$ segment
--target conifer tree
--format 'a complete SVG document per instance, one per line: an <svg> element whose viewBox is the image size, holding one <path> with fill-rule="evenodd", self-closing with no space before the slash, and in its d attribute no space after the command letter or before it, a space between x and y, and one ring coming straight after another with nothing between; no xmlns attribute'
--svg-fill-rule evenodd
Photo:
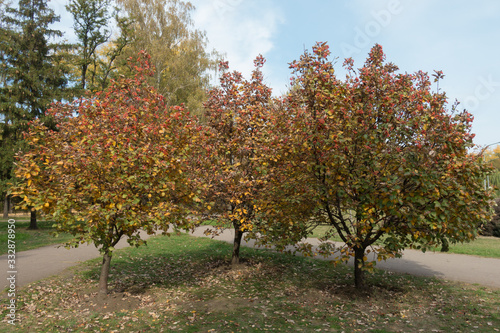
<svg viewBox="0 0 500 333"><path fill-rule="evenodd" d="M60 19L48 6L46 0L20 0L17 8L7 7L0 31L1 76L0 91L0 139L2 168L0 184L4 184L1 192L6 193L6 185L10 180L12 174L13 158L14 154L22 145L22 132L26 130L31 120L44 117L45 112L51 103L68 96L66 72L62 64L68 45L53 40L62 37L62 32L49 27ZM29 228L37 228L35 212L32 212L32 222Z"/></svg>

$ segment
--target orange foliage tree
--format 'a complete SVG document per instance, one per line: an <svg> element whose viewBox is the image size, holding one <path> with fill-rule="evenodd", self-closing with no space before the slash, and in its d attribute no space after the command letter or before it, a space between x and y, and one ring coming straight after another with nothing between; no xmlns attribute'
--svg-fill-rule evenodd
<svg viewBox="0 0 500 333"><path fill-rule="evenodd" d="M193 195L190 180L186 177L187 159L195 127L182 107L167 107L162 96L146 83L145 78L152 73L147 54L141 53L135 64L131 64L131 68L136 74L134 78L115 81L106 90L72 104L55 104L48 114L58 123L56 131L48 130L40 120L35 120L26 136L31 149L18 156L16 176L24 180L14 192L23 197L25 203L50 215L56 222L57 230L71 233L76 237L67 244L73 247L85 242L94 243L104 255L99 284L100 292L107 293L107 281L114 247L124 236L131 245L143 244L139 232L143 230L150 234L159 228L166 230L171 224L178 227L187 226L184 204L190 202Z"/></svg>
<svg viewBox="0 0 500 333"><path fill-rule="evenodd" d="M204 103L205 136L200 144L200 154L194 157L198 159L200 173L197 177L205 186L202 196L212 218L216 222L217 230L211 230L216 233L222 228L231 226L235 231L232 259L233 264L239 263L240 246L243 234L252 230L254 225L258 220L258 209L256 202L259 192L262 188L265 176L259 173L260 164L255 160L261 147L261 135L266 122L266 115L272 104L271 89L263 83L263 76L260 69L266 60L260 55L254 62L256 67L250 80L244 79L241 73L228 71L228 62L221 62L222 75L220 79L221 86L208 91L208 100ZM205 157L200 159L200 155Z"/></svg>
<svg viewBox="0 0 500 333"><path fill-rule="evenodd" d="M373 266L367 255L372 251L379 260L400 255L402 249L409 247L425 250L428 246L439 243L444 237L452 242L472 240L477 234L477 227L490 216L490 194L483 189L483 180L489 169L480 156L470 154L473 136L470 132L472 117L467 111L459 112L455 106L447 110L445 93L431 93L429 77L424 73L398 74L396 65L386 62L381 46L374 45L362 69L355 70L351 58L344 63L348 73L344 82L335 76L333 64L328 58L330 53L327 43L318 43L311 53L307 52L297 61L290 64L295 75L291 92L280 111L269 122L269 138L267 162L270 176L265 199L265 210L273 215L263 230L261 241L284 245L297 242L315 225L324 224L330 227L318 251L328 256L338 250L337 262L343 262L354 256L355 285L360 288L364 287L365 271ZM337 234L346 245L337 249L326 239ZM303 246L302 251L310 250L309 246Z"/></svg>

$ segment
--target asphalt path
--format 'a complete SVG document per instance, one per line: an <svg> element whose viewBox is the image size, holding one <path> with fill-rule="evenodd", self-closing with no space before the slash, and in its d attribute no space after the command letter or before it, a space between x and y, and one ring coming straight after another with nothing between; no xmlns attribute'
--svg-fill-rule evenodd
<svg viewBox="0 0 500 333"><path fill-rule="evenodd" d="M400 273L406 273L418 276L436 277L445 280L466 282L500 289L500 259L446 253L432 252L423 253L415 250L405 250L402 258L391 259L377 263L377 268ZM18 288L45 278L63 273L66 269L84 261L101 256L99 252L94 245L81 245L77 248L67 249L63 247L51 246L16 253L15 262L15 274L8 266L8 255L0 255L0 261L7 278L3 280L3 291L9 284L9 277L15 276L15 283ZM234 230L225 230L221 235L212 238L228 242L233 242ZM193 236L206 237L204 233L205 227L201 227L194 231ZM123 239L117 244L116 249L127 247L128 243ZM254 246L254 241L243 242L243 246ZM308 239L307 241L314 245L318 244L318 239ZM142 238L147 239L148 235L144 234ZM318 259L325 259L319 255Z"/></svg>
<svg viewBox="0 0 500 333"><path fill-rule="evenodd" d="M46 246L31 250L22 251L15 254L15 269L10 268L9 259L8 254L0 256L1 267L4 267L7 277L3 282L3 290L10 284L9 277L15 276L16 287L22 287L28 284L48 277L60 274L65 270L81 262L96 258L101 256L97 248L92 244L82 244L75 248L66 249L65 247L57 245ZM124 237L114 248L119 249L130 246ZM145 233L141 233L141 239L148 239L150 236Z"/></svg>
<svg viewBox="0 0 500 333"><path fill-rule="evenodd" d="M435 277L446 280L463 282L481 285L494 288L500 288L500 259L458 254L435 252L429 252L424 253L416 250L404 250L402 258L397 258L389 259L385 261L377 262L376 267L382 269L399 273L405 273L418 276ZM224 233L213 238L215 239L232 242L234 237L234 230L225 230ZM200 237L204 236L204 228L198 228L193 234ZM314 246L320 243L317 239L311 238L306 241ZM244 242L243 246L254 246L255 242L251 240L250 242ZM334 256L327 258L321 256L317 256L318 259L331 260ZM369 260L375 260L375 258L369 258ZM353 259L349 264L353 265Z"/></svg>

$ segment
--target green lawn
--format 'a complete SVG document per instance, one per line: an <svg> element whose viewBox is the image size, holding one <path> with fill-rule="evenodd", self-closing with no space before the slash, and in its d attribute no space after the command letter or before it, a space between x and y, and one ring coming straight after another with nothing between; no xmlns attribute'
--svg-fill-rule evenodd
<svg viewBox="0 0 500 333"><path fill-rule="evenodd" d="M463 254L481 256L483 257L500 258L500 238L492 237L478 237L477 239L469 243L457 244L450 244L450 253Z"/></svg>
<svg viewBox="0 0 500 333"><path fill-rule="evenodd" d="M467 243L450 244L449 251L447 252L451 253L471 255L495 258L500 258L500 238L492 237L478 237L477 239L471 242ZM322 237L329 228L328 226L317 226L310 237L318 238ZM336 236L330 240L342 242L341 241L340 237ZM440 248L437 248L436 251L440 251Z"/></svg>
<svg viewBox="0 0 500 333"><path fill-rule="evenodd" d="M53 236L54 229L52 227L54 222L50 221L37 221L38 230L28 230L29 220L24 217L14 217L15 223L15 245L16 252L18 252L36 248L49 245L62 243L72 238L70 234L61 234L57 237ZM0 219L0 254L6 254L8 249L8 227L9 223L4 219Z"/></svg>
<svg viewBox="0 0 500 333"><path fill-rule="evenodd" d="M150 239L147 246L118 250L113 257L110 281L111 294L105 299L98 298L96 293L101 260L97 259L81 264L73 272L32 284L18 291L18 313L22 321L13 327L0 321L0 331L35 332L261 332L267 331L300 332L493 332L500 328L500 291L471 285L448 283L436 279L415 277L378 271L367 277L372 290L359 292L354 289L351 268L341 265L336 267L326 261L246 248L242 249L243 264L230 270L231 244L204 238L196 238L183 234L169 237L158 236ZM2 319L7 315L6 302L2 302Z"/></svg>
<svg viewBox="0 0 500 333"><path fill-rule="evenodd" d="M54 230L52 227L53 221L38 221L39 230L27 230L29 223L28 217L22 216L20 217L15 217L16 223L16 252L27 250L49 245L63 243L71 239L71 235L67 234L61 234L57 237L52 236ZM450 244L450 253L473 255L487 257L500 258L500 238L488 237L480 237L473 242L461 244ZM0 254L7 254L8 225L7 220L0 218ZM322 237L328 228L327 226L318 226L313 232L310 237L318 238ZM214 225L215 223L206 222L202 225ZM338 241L342 241L338 236L331 240Z"/></svg>

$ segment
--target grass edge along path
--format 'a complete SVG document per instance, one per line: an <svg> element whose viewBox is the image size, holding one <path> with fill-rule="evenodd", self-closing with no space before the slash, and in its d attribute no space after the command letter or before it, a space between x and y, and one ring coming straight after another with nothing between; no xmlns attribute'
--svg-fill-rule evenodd
<svg viewBox="0 0 500 333"><path fill-rule="evenodd" d="M27 230L30 223L25 217L14 217L8 220L14 220L14 227L15 236L14 240L16 245L16 252L25 251L51 245L56 245L61 244L72 239L72 235L65 233L59 233L55 238L53 234L55 230L53 227L54 222L49 220L37 220L38 230ZM8 254L8 237L9 233L8 228L9 224L7 219L0 219L0 255Z"/></svg>
<svg viewBox="0 0 500 333"><path fill-rule="evenodd" d="M18 291L18 314L21 321L11 327L6 321L0 322L0 331L37 332L69 331L76 332L140 332L146 330L157 332L261 332L266 331L349 332L496 332L500 327L500 291L473 285L443 282L437 279L395 274L377 270L367 281L373 288L368 292L358 292L353 287L350 267L335 266L325 261L276 253L271 251L242 248L243 264L231 270L229 265L231 244L209 239L182 234L169 237L157 236L148 240L148 246L118 250L113 258L110 282L111 294L105 300L97 298L97 282L100 264L99 258L81 264L59 277L42 280ZM4 320L8 310L2 302L2 315Z"/></svg>
<svg viewBox="0 0 500 333"><path fill-rule="evenodd" d="M489 258L500 258L500 238L493 237L480 236L473 241L468 243L462 243L450 244L448 253L460 254L477 256ZM329 227L325 226L318 226L312 231L310 238L319 238L323 236ZM427 250L430 252L441 252L439 247L432 250ZM340 237L330 239L333 241L341 241Z"/></svg>
<svg viewBox="0 0 500 333"><path fill-rule="evenodd" d="M54 222L49 220L47 221L42 220L38 221L39 230L28 230L29 222L26 216L15 216L11 218L16 221L16 239L17 241L16 252L28 250L50 245L56 245L64 243L72 238L70 234L60 233L57 238L52 235L55 229L52 226ZM500 258L500 238L490 237L483 237L481 236L472 242L466 243L450 244L450 253L469 255L491 258ZM0 219L0 255L7 254L7 243L8 232L7 228L8 222L4 219ZM326 226L318 226L309 237L316 238L323 236L326 230ZM433 252L439 252L438 248ZM332 240L337 241L340 239L333 239Z"/></svg>

